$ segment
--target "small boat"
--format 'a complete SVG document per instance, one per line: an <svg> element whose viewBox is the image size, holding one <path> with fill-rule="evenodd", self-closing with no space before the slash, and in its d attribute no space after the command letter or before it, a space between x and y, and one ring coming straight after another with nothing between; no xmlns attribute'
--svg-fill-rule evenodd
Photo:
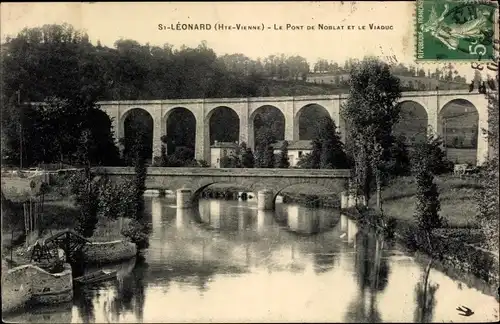
<svg viewBox="0 0 500 324"><path fill-rule="evenodd" d="M95 283L116 278L117 272L118 271L104 270L100 270L80 277L74 278L74 282L81 284L88 284Z"/></svg>

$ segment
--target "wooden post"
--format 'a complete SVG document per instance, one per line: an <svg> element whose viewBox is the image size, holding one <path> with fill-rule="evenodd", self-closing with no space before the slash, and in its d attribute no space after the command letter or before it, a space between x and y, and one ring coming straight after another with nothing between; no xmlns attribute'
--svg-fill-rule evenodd
<svg viewBox="0 0 500 324"><path fill-rule="evenodd" d="M70 249L70 234L68 231L66 234L66 258L69 263L70 261L69 251Z"/></svg>
<svg viewBox="0 0 500 324"><path fill-rule="evenodd" d="M13 242L14 230L14 226L15 225L11 224L12 227L11 232L11 252L10 250L11 261L13 261Z"/></svg>
<svg viewBox="0 0 500 324"><path fill-rule="evenodd" d="M30 231L32 232L34 228L33 219L33 202L31 197L30 196L29 205L29 213L30 227Z"/></svg>
<svg viewBox="0 0 500 324"><path fill-rule="evenodd" d="M28 240L29 242L28 236L29 238L29 232L27 214L27 207L25 201L23 204L23 213L24 217L25 233L26 237L25 244L26 248L29 244Z"/></svg>

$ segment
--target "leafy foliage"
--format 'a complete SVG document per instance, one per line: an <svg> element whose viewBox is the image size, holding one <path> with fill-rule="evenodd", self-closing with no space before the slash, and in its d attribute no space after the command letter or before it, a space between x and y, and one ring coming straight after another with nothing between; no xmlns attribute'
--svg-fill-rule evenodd
<svg viewBox="0 0 500 324"><path fill-rule="evenodd" d="M254 159L254 155L251 149L252 148L247 147L246 143L242 142L240 145L241 162L241 166L244 168L253 168L255 163Z"/></svg>
<svg viewBox="0 0 500 324"><path fill-rule="evenodd" d="M337 132L335 123L330 117L325 117L321 119L313 141L313 150L312 156L316 156L314 149L321 148L319 155L320 157L319 166L323 169L344 169L349 167L349 162L346 154L344 150L344 146L340 138L340 134ZM316 145L315 142L319 142Z"/></svg>
<svg viewBox="0 0 500 324"><path fill-rule="evenodd" d="M141 221L135 220L131 220L125 229L122 230L122 234L130 239L131 242L136 244L138 250L144 249L149 246L149 236L151 232L152 228L150 224Z"/></svg>
<svg viewBox="0 0 500 324"><path fill-rule="evenodd" d="M355 182L368 200L370 196L370 189L371 178L375 176L378 194L382 184L384 168L385 152L390 149L392 129L399 119L400 107L397 102L401 95L400 80L392 74L388 65L374 58L368 58L351 68L349 84L350 86L349 97L345 105L341 106L341 114L349 125L350 133L349 138L352 142L350 155L354 158Z"/></svg>
<svg viewBox="0 0 500 324"><path fill-rule="evenodd" d="M80 208L77 218L77 225L75 229L78 233L85 237L91 237L93 234L98 222L99 202L99 187L101 183L101 179L94 179L86 174L82 173L77 173L71 180L71 191L75 199L75 205Z"/></svg>
<svg viewBox="0 0 500 324"><path fill-rule="evenodd" d="M428 163L429 171L435 175L438 175L450 172L453 170L453 163L446 158L446 154L442 148L443 147L442 140L440 137L431 134L428 137L426 142L420 143L416 143L413 151L410 155L411 163L418 167L421 159L422 152L425 152L426 156L426 163Z"/></svg>
<svg viewBox="0 0 500 324"><path fill-rule="evenodd" d="M143 215L144 205L144 193L146 189L145 183L147 175L147 168L145 159L143 154L143 139L139 132L133 147L134 160L133 163L135 172L134 185L134 190L135 198L134 196L135 208L135 219L142 219Z"/></svg>
<svg viewBox="0 0 500 324"><path fill-rule="evenodd" d="M256 159L256 167L265 168L273 168L275 165L275 160L274 151L272 145L277 141L275 133L271 129L267 128L269 129L265 129L257 134L256 143L259 143L256 148L256 153L255 151Z"/></svg>
<svg viewBox="0 0 500 324"><path fill-rule="evenodd" d="M429 137L427 142L419 144L415 149L414 158L414 164L413 164L417 185L415 218L416 218L418 228L426 233L430 233L433 229L441 227L443 224L443 218L439 215L440 207L439 194L437 186L434 181L434 170L436 170L435 159L433 155L435 151L435 143L432 137Z"/></svg>
<svg viewBox="0 0 500 324"><path fill-rule="evenodd" d="M115 219L120 218L132 218L135 212L135 193L132 181L127 181L123 183L114 184L106 179L99 189L98 212L98 218L105 218Z"/></svg>
<svg viewBox="0 0 500 324"><path fill-rule="evenodd" d="M220 159L220 167L223 168L237 168L241 167L240 161L238 156L232 155L228 155L223 157Z"/></svg>
<svg viewBox="0 0 500 324"><path fill-rule="evenodd" d="M279 168L289 168L290 166L290 164L288 156L288 141L283 141L283 142L279 155L277 166Z"/></svg>
<svg viewBox="0 0 500 324"><path fill-rule="evenodd" d="M406 141L405 136L391 136L390 141L392 142L388 150L385 151L386 156L384 156L385 162L382 167L384 170L383 174L386 176L384 180L386 180L389 176L393 177L398 176L405 176L411 174L411 166L410 155Z"/></svg>
<svg viewBox="0 0 500 324"><path fill-rule="evenodd" d="M480 173L480 179L483 189L478 191L475 197L478 203L478 212L476 217L484 236L485 240L486 246L493 251L498 250L499 246L498 238L499 236L499 196L498 188L499 184L499 148L498 143L499 133L498 129L499 125L499 113L498 92L496 93L488 94L488 112L489 116L487 137L490 145L489 150L490 153L487 162L482 169ZM498 90L498 82L496 82L496 87Z"/></svg>

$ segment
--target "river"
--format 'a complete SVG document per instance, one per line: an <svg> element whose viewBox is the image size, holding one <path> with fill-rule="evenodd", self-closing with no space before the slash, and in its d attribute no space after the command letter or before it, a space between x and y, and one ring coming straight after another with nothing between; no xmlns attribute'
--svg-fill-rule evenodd
<svg viewBox="0 0 500 324"><path fill-rule="evenodd" d="M452 279L436 269L431 269L428 279L428 288L424 289L426 262L416 260L396 247L358 229L357 225L337 210L317 208L313 209L289 204L277 204L276 212L258 211L254 201L233 201L201 199L198 210L177 209L172 198L146 198L146 216L150 217L153 227L150 244L143 256L120 264L102 267L119 270L117 280L75 291L74 302L54 307L39 307L6 319L10 321L66 323L99 322L289 322L477 322L498 320L499 303L496 298L482 293L477 289ZM461 316L455 308L463 304L475 311L471 317Z"/></svg>

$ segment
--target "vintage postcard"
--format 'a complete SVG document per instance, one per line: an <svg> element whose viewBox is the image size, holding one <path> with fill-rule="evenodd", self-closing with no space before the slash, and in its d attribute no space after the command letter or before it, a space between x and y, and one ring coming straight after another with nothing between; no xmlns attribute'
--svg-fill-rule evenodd
<svg viewBox="0 0 500 324"><path fill-rule="evenodd" d="M389 322L499 322L498 96L499 14L497 1L418 0L408 1L190 2L25 2L0 4L1 124L2 321L12 323L110 323Z"/></svg>

